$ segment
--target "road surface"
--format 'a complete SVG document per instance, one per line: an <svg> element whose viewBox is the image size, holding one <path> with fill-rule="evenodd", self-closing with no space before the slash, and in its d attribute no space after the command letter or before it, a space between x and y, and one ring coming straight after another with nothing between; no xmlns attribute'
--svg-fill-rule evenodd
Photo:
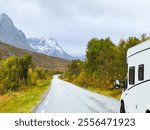
<svg viewBox="0 0 150 130"><path fill-rule="evenodd" d="M35 112L38 113L110 113L119 112L119 101L115 100L115 99L98 94L81 88L75 85L68 82L63 81L58 78L58 75L55 75L52 80L50 90L45 98L37 108Z"/></svg>

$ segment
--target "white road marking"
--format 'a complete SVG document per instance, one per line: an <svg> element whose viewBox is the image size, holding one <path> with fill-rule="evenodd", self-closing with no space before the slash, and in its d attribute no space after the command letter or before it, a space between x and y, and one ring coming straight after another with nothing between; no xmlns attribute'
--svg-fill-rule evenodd
<svg viewBox="0 0 150 130"><path fill-rule="evenodd" d="M44 108L41 112L42 113L46 112L45 111Z"/></svg>
<svg viewBox="0 0 150 130"><path fill-rule="evenodd" d="M45 104L46 106L48 103L48 101L46 101Z"/></svg>
<svg viewBox="0 0 150 130"><path fill-rule="evenodd" d="M103 113L114 112L119 112L119 108L120 104L119 101L109 97L104 96L100 94L95 93L81 88L75 85L68 82L63 81L58 78L58 74L57 76L56 74L51 82L51 89L45 98L43 102L37 109L36 112L49 113L90 113L95 112L93 113L101 112L99 113L105 112Z"/></svg>

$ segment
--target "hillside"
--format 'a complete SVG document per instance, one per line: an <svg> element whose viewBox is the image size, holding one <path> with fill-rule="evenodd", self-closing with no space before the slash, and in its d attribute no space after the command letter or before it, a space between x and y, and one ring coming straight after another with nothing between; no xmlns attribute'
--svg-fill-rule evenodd
<svg viewBox="0 0 150 130"><path fill-rule="evenodd" d="M45 55L43 54L38 53L29 51L14 47L4 43L0 42L0 52L2 55L2 59L5 59L10 56L21 56L25 54L29 54L32 55L33 61L34 64L39 67L44 68L56 70L62 71L66 71L67 67L67 66L70 62L70 61L54 57Z"/></svg>

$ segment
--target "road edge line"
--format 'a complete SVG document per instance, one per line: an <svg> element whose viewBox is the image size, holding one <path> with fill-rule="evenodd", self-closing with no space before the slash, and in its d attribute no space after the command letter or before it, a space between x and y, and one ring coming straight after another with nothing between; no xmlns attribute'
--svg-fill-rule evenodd
<svg viewBox="0 0 150 130"><path fill-rule="evenodd" d="M37 109L41 104L44 100L50 91L51 89L51 84L50 84L48 89L41 97L41 99L39 103L33 107L32 113L36 113L35 112ZM52 80L51 79L51 81L52 81Z"/></svg>

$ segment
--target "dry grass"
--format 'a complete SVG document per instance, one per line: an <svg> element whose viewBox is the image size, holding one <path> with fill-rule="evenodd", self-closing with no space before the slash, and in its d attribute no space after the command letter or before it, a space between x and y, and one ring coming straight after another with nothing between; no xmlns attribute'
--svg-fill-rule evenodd
<svg viewBox="0 0 150 130"><path fill-rule="evenodd" d="M33 109L41 100L42 95L48 90L50 82L50 80L42 80L44 81L39 81L37 86L34 86L30 87L27 89L21 91L15 92L10 92L2 96L0 96L0 113L29 113L33 111Z"/></svg>

